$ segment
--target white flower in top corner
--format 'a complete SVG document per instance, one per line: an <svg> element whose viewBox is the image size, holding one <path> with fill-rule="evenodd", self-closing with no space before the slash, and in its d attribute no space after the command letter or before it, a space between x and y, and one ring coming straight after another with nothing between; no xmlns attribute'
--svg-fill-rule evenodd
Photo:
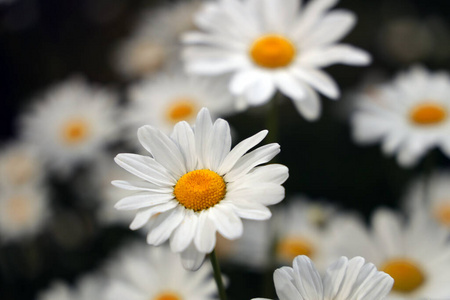
<svg viewBox="0 0 450 300"><path fill-rule="evenodd" d="M123 117L125 125L132 134L128 135L135 137L137 129L144 125L151 125L156 127L165 133L169 134L172 130L174 125L181 121L185 121L191 125L194 124L198 113L202 107L207 107L213 117L222 116L230 114L236 110L234 100L227 90L224 80L213 80L185 74L180 69L176 69L171 72L162 74L155 77L149 77L140 81L132 86L128 93L130 101L127 109Z"/></svg>
<svg viewBox="0 0 450 300"><path fill-rule="evenodd" d="M312 261L306 256L301 255L295 258L293 262L293 267L284 267L277 269L274 273L274 281L277 294L280 300L376 300L380 300L384 299L391 289L393 284L392 278L384 272L377 271L377 268L371 263L366 263L364 258L360 257L355 257L349 260L347 257L342 257L337 260L328 267L326 274L322 277L316 269ZM252 300L265 300L261 298L256 298Z"/></svg>
<svg viewBox="0 0 450 300"><path fill-rule="evenodd" d="M407 167L413 166L429 151L435 147L439 147L446 155L450 157L450 76L444 72L432 73L421 67L414 67L408 71L400 74L391 82L377 87L370 94L366 93L359 96L359 101L356 105L356 109L352 117L353 136L356 142L363 144L381 143L383 152L387 155L397 155L397 159L400 165Z"/></svg>
<svg viewBox="0 0 450 300"><path fill-rule="evenodd" d="M51 169L62 174L67 174L77 165L93 159L103 150L108 143L116 139L118 131L117 112L117 100L114 94L107 90L89 84L80 78L72 78L51 88L23 115L21 120L22 130L21 134L28 143L38 151L39 155Z"/></svg>
<svg viewBox="0 0 450 300"><path fill-rule="evenodd" d="M194 20L201 31L191 32L184 35L182 41L189 46L184 49L183 56L187 71L197 74L212 75L233 73L228 87L233 94L245 96L251 105L260 105L268 101L277 90L291 98L299 113L309 120L315 120L320 116L321 106L317 91L330 98L337 99L340 94L337 84L322 68L338 63L353 65L367 65L370 61L370 56L364 51L347 44L336 43L353 28L356 18L352 12L340 9L329 11L338 1L334 0L311 0L304 6L300 0L248 0L240 1L236 0L222 1L217 0L205 4Z"/></svg>
<svg viewBox="0 0 450 300"><path fill-rule="evenodd" d="M212 300L217 299L217 290L216 285L212 276L212 268L208 263L194 273L184 269L180 263L179 258L176 254L172 253L167 246L155 247L150 247L145 244L133 244L132 246L123 248L119 255L109 262L107 266L109 277L107 284L106 295L101 299L110 300L121 300L125 299L134 300Z"/></svg>
<svg viewBox="0 0 450 300"><path fill-rule="evenodd" d="M334 220L331 228L337 232L333 236L334 240L330 242L330 247L334 252L336 256L345 255L360 255L373 262L378 269L387 273L394 279L394 284L391 292L387 298L392 300L409 299L450 299L450 288L446 283L450 275L450 242L448 238L448 231L443 228L439 228L437 224L431 220L427 214L419 214L411 215L407 221L394 212L384 209L379 209L373 216L370 230L368 230L363 222L357 219L348 217Z"/></svg>
<svg viewBox="0 0 450 300"><path fill-rule="evenodd" d="M229 125L224 119L217 119L213 124L208 110L204 108L198 114L194 129L186 122L177 122L170 137L151 126L143 126L138 131L138 136L141 143L152 156L145 156L134 154L118 154L115 160L119 165L140 179L135 181L112 181L115 186L136 191L135 195L124 198L116 204L116 208L126 210L139 210L130 228L135 229L143 227L147 222L150 229L147 239L148 244L159 245L169 239L172 251L181 253L183 264L186 268L195 269L200 267L205 255L214 249L216 242L216 231L228 239L236 239L242 235L243 227L241 219L268 220L271 216L271 212L266 206L276 204L284 198L284 188L280 185L288 178L288 170L285 166L277 164L258 166L271 160L281 150L277 143L265 145L247 153L251 149L263 140L267 133L266 129L241 142L231 150L231 138Z"/></svg>

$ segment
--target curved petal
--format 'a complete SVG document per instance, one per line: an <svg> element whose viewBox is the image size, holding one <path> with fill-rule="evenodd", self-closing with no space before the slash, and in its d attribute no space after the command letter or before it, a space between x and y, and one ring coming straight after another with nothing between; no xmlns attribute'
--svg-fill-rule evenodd
<svg viewBox="0 0 450 300"><path fill-rule="evenodd" d="M336 99L339 98L340 94L339 88L337 84L332 77L331 77L326 73L320 70L311 68L293 68L292 72L297 78L303 82L305 82L324 95L332 99Z"/></svg>
<svg viewBox="0 0 450 300"><path fill-rule="evenodd" d="M174 252L184 252L187 248L193 241L194 236L197 230L198 218L195 213L191 210L186 210L186 214L184 219L177 229L175 229L171 238L170 243L171 250Z"/></svg>
<svg viewBox="0 0 450 300"><path fill-rule="evenodd" d="M242 236L243 230L243 225L241 219L236 215L232 209L227 206L222 205L219 203L214 207L210 209L208 216L215 225L219 233L224 237L228 239L235 239Z"/></svg>
<svg viewBox="0 0 450 300"><path fill-rule="evenodd" d="M148 222L151 217L159 213L162 213L169 210L174 208L179 204L177 200L173 200L168 202L153 206L149 208L145 208L141 209L137 212L135 217L130 225L130 229L132 230L136 230L142 227Z"/></svg>
<svg viewBox="0 0 450 300"><path fill-rule="evenodd" d="M177 123L174 127L173 134L172 132L172 137L180 147L180 150L183 156L186 166L187 171L194 170L197 164L197 159L195 145L195 139L194 132L190 125L187 122L183 121Z"/></svg>
<svg viewBox="0 0 450 300"><path fill-rule="evenodd" d="M121 210L134 210L138 209L152 206L168 202L174 198L173 194L169 194L149 193L143 192L145 193L140 193L123 198L114 205L115 208Z"/></svg>
<svg viewBox="0 0 450 300"><path fill-rule="evenodd" d="M183 221L185 214L185 207L179 206L172 210L158 216L150 231L147 236L147 243L156 246L160 245L166 241L170 236L175 229Z"/></svg>
<svg viewBox="0 0 450 300"><path fill-rule="evenodd" d="M293 102L296 107L298 111L306 120L310 121L314 121L318 119L320 115L321 111L321 104L318 96L316 92L307 86L303 87L308 91L308 96L304 99L299 101L295 100Z"/></svg>
<svg viewBox="0 0 450 300"><path fill-rule="evenodd" d="M194 130L195 136L195 143L198 160L199 168L205 168L209 165L208 148L208 140L213 126L210 114L208 109L202 108L199 113L197 117Z"/></svg>
<svg viewBox="0 0 450 300"><path fill-rule="evenodd" d="M186 249L186 250L181 253L181 260L184 268L193 271L197 271L202 265L204 261L205 255L205 254L198 251L195 246L192 242Z"/></svg>
<svg viewBox="0 0 450 300"><path fill-rule="evenodd" d="M315 48L310 51L306 51L301 57L300 55L299 63L306 66L319 67L326 67L337 63L349 65L362 66L370 64L371 60L371 57L369 53L361 49L354 47L350 45L342 44L337 44L321 49L317 49Z"/></svg>
<svg viewBox="0 0 450 300"><path fill-rule="evenodd" d="M214 249L216 242L216 227L213 221L208 218L208 211L203 211L199 213L199 218L196 235L195 234L194 241L195 245L200 252L206 253L210 253Z"/></svg>

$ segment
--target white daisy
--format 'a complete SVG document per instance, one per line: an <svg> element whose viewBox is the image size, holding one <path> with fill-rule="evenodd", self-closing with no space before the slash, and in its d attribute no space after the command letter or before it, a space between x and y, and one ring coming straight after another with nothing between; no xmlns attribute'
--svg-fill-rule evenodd
<svg viewBox="0 0 450 300"><path fill-rule="evenodd" d="M216 1L205 4L195 18L196 25L204 32L191 32L183 36L183 41L188 45L183 53L187 71L198 74L209 75L229 73L233 74L229 84L230 91L236 95L245 95L250 105L259 105L268 101L278 90L292 99L299 112L308 120L316 119L320 116L321 105L316 90L333 99L337 99L340 93L337 85L333 79L320 69L338 63L357 65L367 65L370 61L370 57L366 52L346 44L335 44L354 27L356 17L352 12L344 10L328 11L336 4L337 0L311 0L303 7L300 0L246 0L242 1L231 0L229 1Z"/></svg>
<svg viewBox="0 0 450 300"><path fill-rule="evenodd" d="M179 61L179 55L180 49L179 38L182 33L195 28L193 20L193 16L200 6L201 1L197 0L181 1L162 7L158 9L144 12L138 21L131 37L121 43L118 47L113 56L113 63L119 73L128 78L142 77L160 70L167 66Z"/></svg>
<svg viewBox="0 0 450 300"><path fill-rule="evenodd" d="M168 134L172 131L174 125L180 121L185 121L192 125L195 121L197 115L202 107L207 107L210 111L213 117L221 116L229 114L235 110L233 98L226 89L225 81L213 81L207 78L201 78L193 76L185 75L182 70L177 69L169 73L164 73L156 77L149 77L132 86L128 92L130 101L128 109L124 116L124 121L129 130L134 134L128 134L134 137L137 130L141 126L149 124L159 128L159 129Z"/></svg>
<svg viewBox="0 0 450 300"><path fill-rule="evenodd" d="M306 256L297 256L293 262L293 268L289 267L284 267L277 269L274 273L274 281L277 294L280 300L346 300L382 300L388 294L392 287L393 281L391 277L383 272L377 271L377 268L371 263L366 263L363 257L355 257L349 260L347 257L342 257L329 266L325 276L321 277L311 260ZM252 300L264 300L261 298L256 298Z"/></svg>
<svg viewBox="0 0 450 300"><path fill-rule="evenodd" d="M404 166L412 166L433 147L437 146L448 156L450 156L450 120L449 116L450 108L450 78L448 74L443 72L433 74L421 67L415 67L410 70L397 76L392 83L381 85L373 93L360 95L360 101L352 118L353 133L355 141L362 144L381 142L383 151L387 155L397 154L398 163Z"/></svg>
<svg viewBox="0 0 450 300"><path fill-rule="evenodd" d="M381 270L387 273L394 278L394 285L388 299L450 299L450 288L446 283L450 275L450 244L448 240L448 231L438 226L423 214L416 214L407 222L392 212L380 208L375 214L372 221L372 230L369 232L361 221L353 218L337 219L332 227L337 231L331 247L335 252L335 256L344 255L360 255L371 261Z"/></svg>
<svg viewBox="0 0 450 300"><path fill-rule="evenodd" d="M89 84L80 78L73 78L55 86L48 90L32 109L22 116L22 135L38 152L49 167L62 173L67 173L77 164L95 158L107 143L117 138L118 129L116 99L115 95L109 91Z"/></svg>
<svg viewBox="0 0 450 300"><path fill-rule="evenodd" d="M210 265L205 265L195 273L185 270L181 265L178 257L165 246L159 247L150 247L144 244L135 244L130 247L124 248L118 257L111 261L108 268L110 276L107 285L107 293L103 299L110 300L121 300L125 299L132 300L208 300L217 299L216 285L212 276L212 269Z"/></svg>
<svg viewBox="0 0 450 300"><path fill-rule="evenodd" d="M2 240L6 241L29 237L39 232L45 224L45 222L49 215L49 205L45 189L40 186L29 185L18 188L4 188L0 189L0 235Z"/></svg>
<svg viewBox="0 0 450 300"><path fill-rule="evenodd" d="M276 204L284 198L284 188L280 185L288 178L288 170L285 166L276 164L258 166L271 160L280 150L279 145L274 143L260 147L246 154L245 153L262 141L267 134L265 130L241 142L231 150L231 139L229 126L226 121L219 119L212 123L208 110L203 108L198 115L194 129L185 122L177 123L171 136L167 136L152 126L143 126L138 131L138 136L141 143L152 156L145 156L133 154L119 154L115 160L120 166L141 179L137 181L114 181L113 184L122 188L137 191L135 195L122 199L116 204L116 208L126 210L140 209L129 228L137 229L149 222L150 231L146 239L149 244L160 245L170 238L171 251L180 252L185 268L197 269L204 260L204 256L214 249L216 241L216 231L228 239L236 239L242 235L243 228L241 219L268 220L271 216L271 212L266 206Z"/></svg>
<svg viewBox="0 0 450 300"><path fill-rule="evenodd" d="M41 162L36 152L29 145L22 143L15 142L5 146L4 148L0 150L0 186L7 187L17 187L25 185L31 185L38 184L42 181L44 172L43 171Z"/></svg>
<svg viewBox="0 0 450 300"><path fill-rule="evenodd" d="M50 287L45 290L40 292L37 297L37 300L83 300L104 299L105 295L105 280L101 274L89 274L79 279L73 287L61 281L55 281L51 283Z"/></svg>
<svg viewBox="0 0 450 300"><path fill-rule="evenodd" d="M440 170L442 171L437 171L431 174L430 178L419 178L414 181L409 188L404 199L404 204L409 212L412 214L423 212L428 214L436 221L445 228L450 229L450 171L446 170Z"/></svg>

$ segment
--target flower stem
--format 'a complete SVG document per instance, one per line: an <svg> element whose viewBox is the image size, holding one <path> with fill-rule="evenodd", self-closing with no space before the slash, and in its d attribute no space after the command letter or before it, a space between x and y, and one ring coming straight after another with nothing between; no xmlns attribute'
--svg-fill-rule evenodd
<svg viewBox="0 0 450 300"><path fill-rule="evenodd" d="M213 269L214 274L214 278L216 282L218 290L219 298L221 300L225 300L227 299L221 273L220 268L220 266L216 256L215 249L209 255Z"/></svg>
<svg viewBox="0 0 450 300"><path fill-rule="evenodd" d="M277 92L268 104L268 110L266 120L266 127L269 131L266 140L269 144L270 143L278 142L279 120L279 106L283 97L283 95L279 92Z"/></svg>

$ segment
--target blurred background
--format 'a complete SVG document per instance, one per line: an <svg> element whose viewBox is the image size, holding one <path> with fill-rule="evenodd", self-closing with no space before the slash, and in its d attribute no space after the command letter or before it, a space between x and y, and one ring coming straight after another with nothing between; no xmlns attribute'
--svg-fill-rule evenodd
<svg viewBox="0 0 450 300"><path fill-rule="evenodd" d="M359 147L352 140L348 121L354 93L374 83L389 80L394 74L415 64L421 64L432 70L450 70L450 3L445 0L341 0L337 7L354 11L358 17L358 23L344 41L368 51L373 55L373 62L369 67L357 68L339 65L325 69L336 79L344 94L339 101L332 101L322 96L323 112L318 121L308 122L299 116L289 99L283 99L278 112L280 117L278 141L283 149L276 160L290 168L290 177L284 185L288 196L301 194L313 199L325 200L338 208L360 212L367 220L375 208L382 206L397 208L406 185L426 168L424 160L413 169L402 169L393 158L384 158L378 145ZM127 89L135 79L120 73L116 64L118 47L132 35L143 12L173 5L175 1L113 0L0 0L0 136L2 145L7 145L19 138L18 118L36 97L53 85L75 76L83 76L87 81L115 90L121 106L126 104ZM85 165L67 176L46 175L50 214L44 228L34 236L9 242L0 241L0 300L33 299L55 279L71 282L100 266L107 257L130 239L141 239L140 234L118 224L103 225L96 218L98 191L89 187L91 175ZM247 299L258 296L250 286L262 287L265 274L245 267L223 265L223 270L230 278L229 299ZM241 140L265 128L266 107L252 107L247 110L226 117L234 129L234 142ZM127 137L119 137L118 141L110 145L105 159L112 160L115 154L128 148L122 143ZM437 166L449 166L449 159L436 149L433 153Z"/></svg>

